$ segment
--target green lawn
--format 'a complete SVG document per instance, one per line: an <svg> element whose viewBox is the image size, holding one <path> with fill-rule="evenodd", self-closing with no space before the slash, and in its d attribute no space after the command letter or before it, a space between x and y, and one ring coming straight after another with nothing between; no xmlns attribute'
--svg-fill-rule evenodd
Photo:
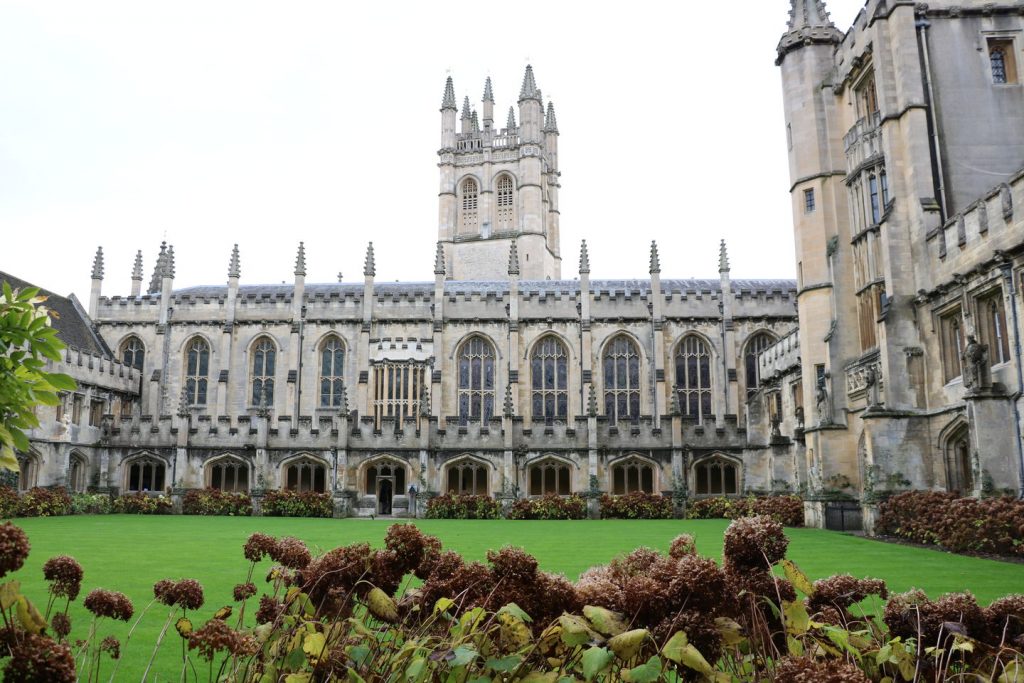
<svg viewBox="0 0 1024 683"><path fill-rule="evenodd" d="M50 556L68 554L78 559L86 571L82 594L72 610L73 637L84 637L90 619L80 604L88 590L100 587L123 591L135 602L137 613L152 599L152 583L163 578L197 578L206 589L206 604L195 621L197 626L219 607L231 603L232 586L244 580L248 564L240 551L246 537L254 531L299 537L315 549L324 550L362 540L378 546L391 521L205 517L81 516L14 520L28 533L33 548L26 566L15 575L35 604L45 608L45 588L40 567ZM696 536L699 553L720 559L725 520L536 522L498 521L423 521L416 522L424 532L440 536L446 548L457 550L469 559L483 560L487 549L509 544L522 546L539 559L542 570L562 573L575 580L583 570L641 545L666 551L673 536L685 532ZM919 587L932 596L951 591L971 589L984 604L1007 593L1024 592L1024 565L1004 563L882 543L831 532L791 528L789 556L813 579L840 573L884 578L893 592ZM118 672L118 680L138 680L168 611L162 606L153 606L136 632ZM158 681L177 678L176 650L180 661L180 644L173 628L161 653ZM113 633L124 639L127 628L107 622L100 634Z"/></svg>

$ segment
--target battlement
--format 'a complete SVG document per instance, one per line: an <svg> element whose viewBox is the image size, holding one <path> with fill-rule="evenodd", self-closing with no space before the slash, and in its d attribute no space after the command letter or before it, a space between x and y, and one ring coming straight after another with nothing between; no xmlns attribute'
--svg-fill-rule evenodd
<svg viewBox="0 0 1024 683"><path fill-rule="evenodd" d="M89 385L128 394L138 394L140 374L137 370L109 357L69 347L63 352L63 359L59 362L47 361L46 368L48 372L59 372L70 375L79 385Z"/></svg>
<svg viewBox="0 0 1024 683"><path fill-rule="evenodd" d="M763 351L758 357L759 373L760 378L768 378L784 374L800 367L800 347L799 330L795 328L793 330Z"/></svg>

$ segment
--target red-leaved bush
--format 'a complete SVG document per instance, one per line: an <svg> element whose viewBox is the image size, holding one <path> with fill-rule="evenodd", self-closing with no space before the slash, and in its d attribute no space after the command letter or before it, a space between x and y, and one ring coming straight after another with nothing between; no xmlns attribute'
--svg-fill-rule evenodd
<svg viewBox="0 0 1024 683"><path fill-rule="evenodd" d="M736 499L721 497L695 499L687 504L687 517L691 519L734 519L753 516L769 516L786 526L797 527L803 526L804 520L803 501L798 495L748 497Z"/></svg>
<svg viewBox="0 0 1024 683"><path fill-rule="evenodd" d="M271 490L266 493L262 505L262 512L264 516L329 518L333 516L333 503L330 495L326 493L319 493L310 491L300 492L289 490Z"/></svg>
<svg viewBox="0 0 1024 683"><path fill-rule="evenodd" d="M252 514L252 501L249 495L245 493L233 493L210 488L199 490L190 490L183 496L182 509L183 514L214 516L248 516Z"/></svg>
<svg viewBox="0 0 1024 683"><path fill-rule="evenodd" d="M484 495L468 495L446 494L429 499L425 517L433 519L497 519L501 517L499 504L491 497Z"/></svg>
<svg viewBox="0 0 1024 683"><path fill-rule="evenodd" d="M671 519L674 515L674 508L672 499L658 494L650 494L642 492L635 492L624 495L614 496L605 494L601 497L600 506L601 517L605 519Z"/></svg>
<svg viewBox="0 0 1024 683"><path fill-rule="evenodd" d="M1024 556L1024 502L1009 497L984 499L960 498L952 493L915 491L895 495L881 504L876 529L877 533L925 544L934 544L954 552L972 552Z"/></svg>
<svg viewBox="0 0 1024 683"><path fill-rule="evenodd" d="M587 518L587 510L586 501L579 495L561 496L550 494L542 497L521 499L514 503L508 513L508 518L515 520L578 520Z"/></svg>

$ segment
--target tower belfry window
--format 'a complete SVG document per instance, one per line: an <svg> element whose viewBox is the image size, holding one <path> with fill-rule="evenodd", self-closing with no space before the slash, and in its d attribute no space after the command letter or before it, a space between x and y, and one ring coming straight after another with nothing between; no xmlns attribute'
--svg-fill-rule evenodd
<svg viewBox="0 0 1024 683"><path fill-rule="evenodd" d="M507 175L502 175L498 181L497 186L497 209L496 224L498 232L506 232L512 230L513 226L513 180Z"/></svg>
<svg viewBox="0 0 1024 683"><path fill-rule="evenodd" d="M464 181L462 185L462 192L461 233L468 234L477 233L479 226L478 208L479 200L479 189L477 183L474 179L470 178Z"/></svg>

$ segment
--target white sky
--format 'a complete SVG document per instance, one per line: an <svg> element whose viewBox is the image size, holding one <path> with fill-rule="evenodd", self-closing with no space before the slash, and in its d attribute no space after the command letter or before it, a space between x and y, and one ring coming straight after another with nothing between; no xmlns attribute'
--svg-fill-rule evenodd
<svg viewBox="0 0 1024 683"><path fill-rule="evenodd" d="M436 237L441 95L449 68L460 104L466 94L479 109L485 75L493 78L498 127L517 98L527 58L545 97L555 102L560 130L563 278L575 278L580 238L588 241L594 278L646 277L649 241L658 240L664 277L717 277L718 239L728 240L733 277L795 277L787 157L775 46L787 23L788 0L584 2L440 3L431 0L376 2L148 2L0 0L0 269L86 301L93 253L102 244L106 257L105 295L128 294L135 251L143 249L146 287L162 237L176 246L176 287L224 283L232 243L240 243L243 283L291 282L298 240L307 243L307 282L361 281L366 240L374 238L378 280L431 280ZM829 0L834 21L846 31L863 0Z"/></svg>

